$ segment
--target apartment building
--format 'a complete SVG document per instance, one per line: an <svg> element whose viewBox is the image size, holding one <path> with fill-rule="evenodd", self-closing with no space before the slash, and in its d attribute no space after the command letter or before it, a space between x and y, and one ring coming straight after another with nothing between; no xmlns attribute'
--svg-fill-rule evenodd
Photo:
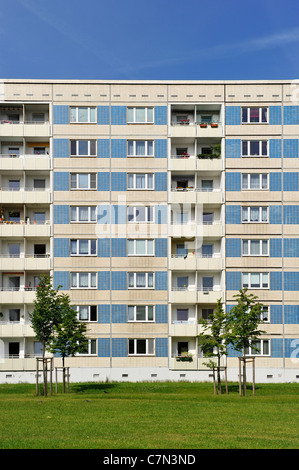
<svg viewBox="0 0 299 470"><path fill-rule="evenodd" d="M299 311L299 200L299 105L296 101L296 89L291 81L114 81L2 80L0 84L0 285L0 382L35 381L36 358L41 354L40 344L36 341L29 319L40 274L51 274L55 286L68 293L81 321L87 322L89 343L86 352L68 360L72 380L211 380L198 344L199 320L212 314L220 297L226 310L234 306L234 296L241 287L248 287L263 303L264 334L259 342L260 352L247 351L256 357L256 380L263 381L298 381ZM223 363L227 368L229 381L238 378L238 354L231 349ZM62 361L56 357L53 364L60 366Z"/></svg>

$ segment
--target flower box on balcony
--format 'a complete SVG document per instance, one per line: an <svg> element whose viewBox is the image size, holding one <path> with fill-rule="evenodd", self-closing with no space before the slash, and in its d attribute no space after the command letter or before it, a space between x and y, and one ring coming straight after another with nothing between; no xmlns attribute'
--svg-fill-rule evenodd
<svg viewBox="0 0 299 470"><path fill-rule="evenodd" d="M191 356L176 356L176 361L179 362L191 362L193 361L193 357Z"/></svg>
<svg viewBox="0 0 299 470"><path fill-rule="evenodd" d="M213 128L217 128L218 126L218 124L216 123L211 123L211 127Z"/></svg>
<svg viewBox="0 0 299 470"><path fill-rule="evenodd" d="M201 123L200 126L202 128L206 128L207 127L207 123Z"/></svg>

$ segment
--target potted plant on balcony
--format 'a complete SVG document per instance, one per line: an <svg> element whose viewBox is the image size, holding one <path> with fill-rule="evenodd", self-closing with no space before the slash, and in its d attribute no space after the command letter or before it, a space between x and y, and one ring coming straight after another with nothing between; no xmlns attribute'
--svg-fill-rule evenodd
<svg viewBox="0 0 299 470"><path fill-rule="evenodd" d="M211 128L217 128L218 127L218 123L211 123L210 126L211 124Z"/></svg>
<svg viewBox="0 0 299 470"><path fill-rule="evenodd" d="M201 122L200 125L201 128L206 128L207 127L207 123L205 122Z"/></svg>
<svg viewBox="0 0 299 470"><path fill-rule="evenodd" d="M193 355L191 353L187 352L183 352L180 356L176 356L176 361L181 362L192 362L193 360Z"/></svg>
<svg viewBox="0 0 299 470"><path fill-rule="evenodd" d="M184 152L180 155L182 159L183 158L189 158L190 154L186 153L188 152Z"/></svg>

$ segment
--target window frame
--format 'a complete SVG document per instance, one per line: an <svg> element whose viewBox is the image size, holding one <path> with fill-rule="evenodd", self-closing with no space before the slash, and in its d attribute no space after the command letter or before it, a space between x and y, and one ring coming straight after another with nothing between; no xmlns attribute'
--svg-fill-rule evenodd
<svg viewBox="0 0 299 470"><path fill-rule="evenodd" d="M264 191L269 190L269 173L242 173L241 178L241 189L244 191ZM259 187L251 187L252 184L251 179L256 175L260 176L259 177ZM263 187L263 177L266 176L266 187ZM244 187L244 178L247 177L247 187Z"/></svg>
<svg viewBox="0 0 299 470"><path fill-rule="evenodd" d="M263 140L255 140L251 139L253 140L242 140L241 145L241 156L244 157L255 157L259 158L264 157L269 157L269 140L261 139ZM252 142L258 142L259 144L259 154L252 154L250 150L251 150L250 147ZM266 154L263 154L263 143L266 143ZM247 146L247 153L244 153L244 146L245 142Z"/></svg>
<svg viewBox="0 0 299 470"><path fill-rule="evenodd" d="M150 140L141 140L138 139L134 140L131 139L127 140L127 157L154 157L154 140L148 139ZM145 146L145 154L143 155L137 154L136 151L136 144L137 142L142 143L140 142L144 142ZM134 152L132 153L129 152L129 147L132 142L133 144L133 148ZM152 145L152 153L149 153L149 143L153 144Z"/></svg>
<svg viewBox="0 0 299 470"><path fill-rule="evenodd" d="M270 345L271 342L270 339L257 339L259 340L252 341L251 344L253 343L260 343L261 347L259 352L254 350L253 350L251 345L250 346L245 348L246 354L246 355L253 356L271 356ZM265 347L267 347L268 351L267 353L263 352L265 351ZM264 345L268 344L267 345L267 346Z"/></svg>
<svg viewBox="0 0 299 470"><path fill-rule="evenodd" d="M259 223L269 223L269 207L267 206L242 206L241 215L241 219L242 223L250 223L254 224ZM250 213L252 208L258 208L259 210L259 220L250 220ZM266 220L262 220L263 216L263 209L267 208L267 215ZM246 210L247 208L247 220L244 220L243 217L244 210Z"/></svg>
<svg viewBox="0 0 299 470"><path fill-rule="evenodd" d="M242 242L242 256L248 257L259 256L268 256L269 258L269 248L270 242L269 244L269 239L242 239L241 244ZM252 241L256 242L257 240L259 243L259 252L258 254L254 253L251 253L251 243ZM267 242L267 254L263 253L263 242ZM244 250L244 242L248 242L248 253L245 253Z"/></svg>
<svg viewBox="0 0 299 470"><path fill-rule="evenodd" d="M136 239L128 239L127 242L127 255L130 256L155 256L155 240L153 239L148 239L138 238ZM137 253L136 250L137 247L136 246L138 241L145 241L145 253ZM131 250L129 248L130 242L133 242L133 253L128 252ZM149 242L152 242L152 253L149 253Z"/></svg>
<svg viewBox="0 0 299 470"><path fill-rule="evenodd" d="M96 106L69 106L69 123L72 124L96 124L97 122L97 110ZM87 109L88 119L87 121L83 121L79 120L79 109L82 108ZM72 112L73 108L75 111L75 120L72 120ZM94 110L94 120L91 119L91 110Z"/></svg>
<svg viewBox="0 0 299 470"><path fill-rule="evenodd" d="M269 289L270 287L269 278L270 280L269 272L242 272L242 288L253 289L259 289L257 290L265 289ZM253 284L251 279L252 275L259 275L259 286ZM267 274L267 285L263 285L263 276ZM248 275L248 285L244 280L244 276Z"/></svg>
<svg viewBox="0 0 299 470"><path fill-rule="evenodd" d="M98 310L97 305L75 305L71 307L76 311L77 315L78 321L82 322L97 323L98 319ZM88 317L89 318L85 320L80 318L80 308L86 308L87 306L88 312L87 310ZM95 314L93 313L91 313L91 309L95 309L95 312L96 319L94 320L91 319L91 315Z"/></svg>
<svg viewBox="0 0 299 470"><path fill-rule="evenodd" d="M96 223L97 219L97 206L70 206L70 222L73 223ZM88 210L88 220L79 220L80 210L81 207L87 208ZM76 220L73 220L72 217L72 209L76 208ZM92 209L94 209L95 220L92 220Z"/></svg>
<svg viewBox="0 0 299 470"><path fill-rule="evenodd" d="M97 289L97 272L71 272L70 275L70 289L73 290L92 289L90 290ZM80 287L80 275L85 275L87 274L88 276L88 284L89 285ZM77 285L73 286L73 280L75 275L76 277L76 284ZM96 285L92 285L92 281L94 275L95 277L94 276L95 284Z"/></svg>
<svg viewBox="0 0 299 470"><path fill-rule="evenodd" d="M153 191L155 187L155 174L153 173L127 173L127 189L130 190L144 191L147 190ZM143 188L137 187L137 176L139 176L141 175L145 176L145 187ZM132 175L133 177L133 187L130 187L129 184L129 180ZM152 187L149 187L149 176L153 177L152 178Z"/></svg>
<svg viewBox="0 0 299 470"><path fill-rule="evenodd" d="M84 191L97 190L97 174L96 172L88 173L83 173L85 172L79 173L72 173L74 172L70 173L70 188L71 192L72 190L76 191L76 190L80 191ZM80 175L88 175L88 187L79 187L80 180ZM72 177L76 175L76 187L73 187L73 182ZM93 182L91 177L94 175L95 176L95 180ZM94 187L91 186L94 184Z"/></svg>
<svg viewBox="0 0 299 470"><path fill-rule="evenodd" d="M77 352L76 355L81 356L97 356L97 339L88 339L87 350L87 352ZM95 352L91 352L94 346ZM91 346L93 345L93 347Z"/></svg>
<svg viewBox="0 0 299 470"><path fill-rule="evenodd" d="M154 124L155 121L154 116L154 107L152 106L127 106L127 124ZM143 121L138 121L136 118L136 110L138 109L144 109L145 111L145 120ZM133 120L129 120L129 114L130 110L132 110L133 116ZM150 120L149 113L150 115L149 110L152 110L152 120Z"/></svg>
<svg viewBox="0 0 299 470"><path fill-rule="evenodd" d="M241 111L241 123L244 124L269 124L269 107L265 106L242 106ZM258 121L251 121L250 112L251 109L258 109L259 111ZM263 110L266 110L266 121L263 121ZM248 110L246 111L247 117L247 121L243 120L244 114L244 110Z"/></svg>
<svg viewBox="0 0 299 470"><path fill-rule="evenodd" d="M155 305L138 305L134 304L136 305L128 305L127 308L127 319L128 323L154 323L155 321ZM138 313L137 311L138 307L144 307L145 309L145 319L143 319L139 320L137 317ZM133 319L130 319L130 315L129 308L133 309ZM149 319L149 308L153 309L151 313L153 318Z"/></svg>
<svg viewBox="0 0 299 470"><path fill-rule="evenodd" d="M70 256L74 257L91 256L96 257L97 255L97 239L70 239ZM79 252L80 250L80 242L83 242L86 241L88 242L88 253L86 254L83 253L83 254ZM72 252L72 242L76 242L76 248L77 252L75 253ZM92 242L95 242L95 251L93 254L92 251Z"/></svg>
<svg viewBox="0 0 299 470"><path fill-rule="evenodd" d="M97 157L97 144L96 139L70 139L69 148L70 156L71 158L76 157L83 157L81 158L90 157ZM79 153L80 142L87 142L88 146L88 152L87 154L83 154ZM76 146L76 152L74 155L72 152L72 143L75 142ZM95 154L91 153L91 144L93 141L95 148Z"/></svg>
<svg viewBox="0 0 299 470"><path fill-rule="evenodd" d="M127 219L128 223L154 223L155 219L154 209L154 206L128 206L127 209ZM136 216L138 216L137 211L140 207L144 208L145 210L145 216L146 214L145 220L136 220ZM133 210L132 218L133 219L129 220L130 215L129 213L132 208Z"/></svg>
<svg viewBox="0 0 299 470"><path fill-rule="evenodd" d="M153 272L128 272L127 283L127 285L128 289L132 290L137 289L135 290L140 290L144 289L149 290L154 290L155 288L155 273ZM143 286L138 286L137 283L137 275L143 274L145 277L145 282ZM131 283L130 279L132 278L133 275L133 283ZM151 284L150 280L150 276L151 276L152 282Z"/></svg>
<svg viewBox="0 0 299 470"><path fill-rule="evenodd" d="M128 338L128 356L155 356L155 339L153 338ZM139 340L141 342L145 342L145 348L146 352L144 353L138 353L138 344ZM151 342L153 352L149 352L149 342ZM130 345L132 345L133 343L133 346L134 352L130 352Z"/></svg>

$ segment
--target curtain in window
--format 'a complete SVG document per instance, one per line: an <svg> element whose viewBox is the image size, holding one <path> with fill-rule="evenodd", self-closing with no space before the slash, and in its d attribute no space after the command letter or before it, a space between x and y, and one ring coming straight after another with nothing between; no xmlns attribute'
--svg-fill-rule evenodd
<svg viewBox="0 0 299 470"><path fill-rule="evenodd" d="M260 178L259 174L251 174L250 179L250 185L251 189L258 189L260 186Z"/></svg>
<svg viewBox="0 0 299 470"><path fill-rule="evenodd" d="M250 221L253 222L258 222L259 220L259 208L257 207L251 207L250 210Z"/></svg>
<svg viewBox="0 0 299 470"><path fill-rule="evenodd" d="M256 288L260 287L260 274L258 273L251 273L250 278L250 286L251 288L258 287Z"/></svg>
<svg viewBox="0 0 299 470"><path fill-rule="evenodd" d="M79 254L83 255L87 255L88 253L88 244L89 246L88 240L80 240L79 243Z"/></svg>
<svg viewBox="0 0 299 470"><path fill-rule="evenodd" d="M80 306L79 309L79 320L83 321L87 321L89 319L88 312L88 306Z"/></svg>
<svg viewBox="0 0 299 470"><path fill-rule="evenodd" d="M268 214L267 207L262 207L262 220L263 222L267 222L268 216Z"/></svg>
<svg viewBox="0 0 299 470"><path fill-rule="evenodd" d="M136 273L136 287L145 287L146 285L146 278L145 273Z"/></svg>
<svg viewBox="0 0 299 470"><path fill-rule="evenodd" d="M143 141L136 141L136 155L144 156L146 155L145 150L145 142Z"/></svg>
<svg viewBox="0 0 299 470"><path fill-rule="evenodd" d="M137 174L136 177L136 188L139 189L145 189L146 186L145 181L145 174Z"/></svg>
<svg viewBox="0 0 299 470"><path fill-rule="evenodd" d="M260 241L258 240L251 240L250 245L250 254L253 255L259 255L260 253Z"/></svg>
<svg viewBox="0 0 299 470"><path fill-rule="evenodd" d="M137 255L146 254L146 241L144 240L136 240L136 253Z"/></svg>
<svg viewBox="0 0 299 470"><path fill-rule="evenodd" d="M145 108L136 108L136 122L143 123L141 122L146 122Z"/></svg>
<svg viewBox="0 0 299 470"><path fill-rule="evenodd" d="M88 207L79 207L79 221L88 221Z"/></svg>
<svg viewBox="0 0 299 470"><path fill-rule="evenodd" d="M88 108L84 107L79 107L78 112L78 121L81 122L88 122Z"/></svg>
<svg viewBox="0 0 299 470"><path fill-rule="evenodd" d="M79 273L79 287L83 288L88 287L88 273Z"/></svg>
<svg viewBox="0 0 299 470"><path fill-rule="evenodd" d="M132 174L128 174L128 187L129 189L133 189L134 187L134 175Z"/></svg>
<svg viewBox="0 0 299 470"><path fill-rule="evenodd" d="M79 145L78 152L79 155L88 155L88 141L86 141L82 140L84 141L79 141Z"/></svg>

